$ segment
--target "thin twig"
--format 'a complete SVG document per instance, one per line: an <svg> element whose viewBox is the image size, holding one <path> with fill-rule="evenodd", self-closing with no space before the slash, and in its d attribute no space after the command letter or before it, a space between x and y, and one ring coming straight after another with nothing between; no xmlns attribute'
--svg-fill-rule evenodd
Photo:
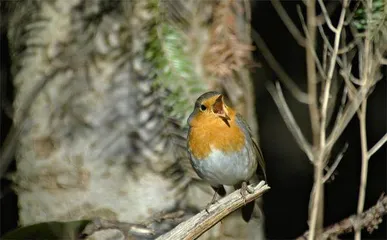
<svg viewBox="0 0 387 240"><path fill-rule="evenodd" d="M379 150L387 141L387 132L373 147L369 150L367 156L368 154L368 158L372 158L370 157Z"/></svg>
<svg viewBox="0 0 387 240"><path fill-rule="evenodd" d="M358 215L362 212L363 212L365 200L366 188L367 184L368 166L369 159L367 155L368 151L367 141L366 130L366 117L367 99L365 99L362 104L359 116L360 125L361 147L362 164L361 165L361 176L358 201L357 210ZM355 234L355 239L360 240L361 238L361 231L357 230Z"/></svg>
<svg viewBox="0 0 387 240"><path fill-rule="evenodd" d="M328 49L332 54L333 50L333 46L330 43L328 37L327 37L323 27L324 26L318 25L318 29L321 37L322 37L323 40L325 45L326 45ZM343 64L343 62L340 58L336 58L336 60L339 66L342 67L343 67L344 62ZM339 53L341 49L339 49L338 52ZM354 46L356 46L355 44Z"/></svg>
<svg viewBox="0 0 387 240"><path fill-rule="evenodd" d="M328 15L330 15L334 13L338 5L340 5L340 1L329 1L331 2L326 2L326 8ZM322 25L325 24L326 21L325 16L322 12L322 15L320 12L320 15L316 16L316 20L318 25Z"/></svg>
<svg viewBox="0 0 387 240"><path fill-rule="evenodd" d="M244 199L239 190L237 190L223 198L218 201L209 207L208 212L205 210L203 210L191 218L175 227L174 229L163 235L157 238L156 240L171 240L196 239L213 226L220 221L229 214L234 211L243 206L243 205L256 199L263 195L263 194L271 188L262 181L256 186L249 185L253 193L246 195Z"/></svg>
<svg viewBox="0 0 387 240"><path fill-rule="evenodd" d="M312 209L311 220L311 229L313 234L313 230L317 231L319 229L316 227L322 227L322 221L323 198L323 186L324 182L323 175L323 170L325 166L326 157L330 151L326 151L326 131L327 113L333 74L335 69L337 56L340 42L341 34L345 18L347 4L347 0L343 0L343 5L340 16L339 22L335 32L335 37L333 50L329 65L328 70L327 78L325 79L322 100L320 124L319 141L319 156L316 160L315 171L315 176L314 183L316 191L314 195ZM320 217L320 222L317 226L317 218ZM326 19L328 24L330 21L330 19ZM325 6L321 6L321 8L325 9ZM311 239L315 236L311 234ZM320 0L320 5L323 5Z"/></svg>
<svg viewBox="0 0 387 240"><path fill-rule="evenodd" d="M310 50L313 55L315 62L317 68L322 78L325 78L325 74L323 65L322 65L320 60L316 52L316 50L313 45L307 44L309 45L306 45ZM307 40L311 39L310 38L307 26L306 26L304 17L303 16L301 8L298 4L297 6L297 12L301 21L301 24L305 34Z"/></svg>
<svg viewBox="0 0 387 240"><path fill-rule="evenodd" d="M338 138L339 138L351 119L353 118L354 114L358 111L359 107L366 97L368 92L369 88L370 87L366 86L361 88L360 89L354 96L351 102L347 104L343 112L341 119L338 119L337 124L335 124L327 141L326 148L328 150L332 148L332 147L336 142Z"/></svg>
<svg viewBox="0 0 387 240"><path fill-rule="evenodd" d="M368 231L371 231L376 228L378 224L382 223L382 217L387 214L387 197L385 196L380 198L377 203L366 211L360 214L354 215L344 219L339 222L325 228L322 234L321 239L336 239L339 235L350 232L357 229L367 228ZM296 239L298 240L304 240L308 238L310 232L306 232L301 236Z"/></svg>
<svg viewBox="0 0 387 240"><path fill-rule="evenodd" d="M297 100L303 103L308 103L308 95L299 88L295 83L283 69L274 57L265 43L258 32L253 29L251 30L252 36L252 38L259 50L262 55L266 60L268 64L273 70L277 75L279 79L287 88Z"/></svg>
<svg viewBox="0 0 387 240"><path fill-rule="evenodd" d="M298 29L283 7L279 0L271 0L271 2L274 8L281 19L282 21L285 25L290 33L300 46L305 47L305 39L304 37Z"/></svg>
<svg viewBox="0 0 387 240"><path fill-rule="evenodd" d="M361 144L362 159L360 183L358 200L357 211L358 215L363 212L365 199L366 189L367 184L368 166L369 159L367 155L368 153L367 139L366 130L366 119L367 99L365 99L362 104L360 113L359 113ZM359 55L360 59L360 70L362 78L363 85L360 87L362 88L367 85L372 86L372 77L370 73L371 67L371 46L370 31L368 28L365 33L364 46L363 52ZM369 11L372 9L372 1L367 1L366 11L367 19L370 15ZM361 230L357 229L355 233L355 240L361 240Z"/></svg>
<svg viewBox="0 0 387 240"><path fill-rule="evenodd" d="M347 4L347 0L344 0L342 9L338 25L336 29L335 36L334 45L327 76L325 83L323 98L323 102L321 108L321 116L320 139L320 145L322 150L325 146L326 136L325 128L326 130L326 117L328 104L329 100L330 88L332 83L332 79L336 63L341 35L341 31L342 31L345 18Z"/></svg>
<svg viewBox="0 0 387 240"><path fill-rule="evenodd" d="M312 128L313 138L313 142L314 146L318 146L319 138L319 126L320 120L317 102L317 79L315 70L316 66L314 59L313 53L313 49L315 49L316 33L316 20L315 18L316 12L315 0L312 0L307 2L307 22L308 42L308 46L310 46L306 48L306 57L307 71L308 85L309 105L309 109Z"/></svg>
<svg viewBox="0 0 387 240"><path fill-rule="evenodd" d="M275 87L273 83L268 83L267 88L277 106L282 117L285 123L295 139L299 146L307 155L309 160L313 162L313 154L312 149L309 143L304 136L301 130L293 116L291 111L288 106L283 94L280 84L276 81Z"/></svg>
<svg viewBox="0 0 387 240"><path fill-rule="evenodd" d="M313 141L313 145L316 149L319 145L320 137L319 129L320 125L320 115L318 110L317 97L317 89L316 70L315 72L316 64L313 55L313 49L315 49L316 33L316 9L315 0L307 1L307 22L308 44L306 51L307 76L308 80L308 92L310 100L309 111L312 128ZM316 155L313 155L314 169L314 185L310 200L311 204L311 209L309 217L309 226L310 232L309 239L314 240L322 226L322 214L321 214L323 202L322 182L323 172L322 160L316 159Z"/></svg>
<svg viewBox="0 0 387 240"><path fill-rule="evenodd" d="M332 175L336 169L343 157L348 147L348 144L346 143L343 148L337 156L333 164L329 168L329 169L325 175L323 179L324 184Z"/></svg>
<svg viewBox="0 0 387 240"><path fill-rule="evenodd" d="M322 0L318 0L320 6L325 18L327 24L331 31L336 33L337 31L337 29L333 26L329 15L325 6L325 5Z"/></svg>

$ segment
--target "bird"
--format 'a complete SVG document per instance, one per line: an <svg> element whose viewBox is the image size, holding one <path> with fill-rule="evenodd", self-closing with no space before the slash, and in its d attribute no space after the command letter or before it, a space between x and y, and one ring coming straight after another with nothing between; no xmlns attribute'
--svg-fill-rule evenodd
<svg viewBox="0 0 387 240"><path fill-rule="evenodd" d="M228 186L232 186L236 189L240 189L244 198L250 191L247 186L251 180L257 182L263 178L266 180L265 164L261 149L252 135L251 129L241 115L225 103L224 95L216 91L211 91L203 94L197 98L192 112L189 116L187 121L188 125L187 147L191 164L197 175L211 185L215 192L211 201L206 208L208 213L208 207L216 201L216 195L218 194L222 197L226 195L224 185ZM242 206L242 217L247 223L250 219L254 209L254 201Z"/></svg>

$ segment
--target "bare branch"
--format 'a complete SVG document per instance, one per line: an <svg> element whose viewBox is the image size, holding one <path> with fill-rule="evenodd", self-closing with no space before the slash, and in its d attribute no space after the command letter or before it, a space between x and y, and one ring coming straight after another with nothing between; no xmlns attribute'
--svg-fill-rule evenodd
<svg viewBox="0 0 387 240"><path fill-rule="evenodd" d="M360 183L358 201L357 210L358 215L362 212L363 212L365 200L367 182L368 170L368 164L369 160L367 155L368 151L367 141L366 126L366 115L367 103L367 99L365 99L362 104L361 109L359 115L360 128L361 144L361 153L362 159L361 170ZM357 228L355 235L355 239L360 240L361 238L361 231Z"/></svg>
<svg viewBox="0 0 387 240"><path fill-rule="evenodd" d="M366 192L369 159L367 155L368 151L367 141L366 126L366 119L367 99L367 95L362 103L361 109L358 115L360 124L361 148L362 158L361 171L359 192L357 210L358 215L363 212ZM365 33L364 46L363 51L359 55L359 62L362 84L361 89L365 88L367 85L372 87L374 74L371 73L372 64L371 60L372 54L372 46L370 38L370 32L368 28ZM369 13L372 8L372 1L367 1L367 8L366 6L367 17L368 19ZM355 240L361 240L361 230L356 228L355 235Z"/></svg>
<svg viewBox="0 0 387 240"><path fill-rule="evenodd" d="M317 55L315 48L309 44L307 45L306 45L310 50L313 55L317 69L319 70L319 75L320 73L321 77L325 78L325 73L324 68L320 61L320 60ZM298 4L297 9L297 11L300 18L301 19L302 27L306 36L307 40L309 41L310 38L308 30L303 16L302 13L300 6Z"/></svg>
<svg viewBox="0 0 387 240"><path fill-rule="evenodd" d="M336 33L337 31L337 29L333 26L329 15L325 6L325 5L322 0L318 0L320 6L325 18L327 24L331 31Z"/></svg>
<svg viewBox="0 0 387 240"><path fill-rule="evenodd" d="M274 70L277 75L279 79L287 88L297 100L303 103L308 103L308 95L299 88L294 82L287 74L273 56L262 38L261 37L258 32L253 29L251 30L253 40L258 48L260 52L266 60L270 67Z"/></svg>
<svg viewBox="0 0 387 240"><path fill-rule="evenodd" d="M267 84L267 88L277 106L282 117L285 123L295 139L299 146L306 154L311 162L313 163L313 154L312 149L309 143L304 136L301 130L293 116L293 115L287 104L280 85L277 81L275 86L271 83Z"/></svg>
<svg viewBox="0 0 387 240"><path fill-rule="evenodd" d="M307 24L308 42L308 46L306 49L306 61L307 69L308 89L309 99L310 97L309 111L312 128L313 142L314 148L319 147L320 135L319 129L320 125L320 116L317 101L317 87L316 70L315 72L316 64L313 55L313 49L315 49L316 35L316 11L315 0L312 0L307 2ZM318 232L322 227L322 221L323 197L322 178L323 172L322 159L316 158L317 157L314 153L313 157L314 167L314 184L310 199L311 207L309 217L309 224L310 234L308 238L311 240L315 239Z"/></svg>
<svg viewBox="0 0 387 240"><path fill-rule="evenodd" d="M377 203L366 211L362 213L357 215L353 215L337 223L327 227L324 229L322 234L321 239L334 239L341 234L348 233L354 230L365 228L369 231L376 229L377 225L382 222L382 217L387 214L387 197L385 196L380 198ZM298 240L304 240L308 238L310 232L306 232L301 236L296 239Z"/></svg>
<svg viewBox="0 0 387 240"><path fill-rule="evenodd" d="M359 107L366 97L369 88L368 87L366 88L360 88L360 89L354 96L351 102L347 104L347 105L344 110L342 116L337 122L333 128L330 135L327 140L326 149L330 150L342 133L356 112L358 111Z"/></svg>
<svg viewBox="0 0 387 240"><path fill-rule="evenodd" d="M370 157L379 150L387 141L387 132L373 147L369 150L367 156L368 154L368 158L372 158Z"/></svg>
<svg viewBox="0 0 387 240"><path fill-rule="evenodd" d="M379 61L381 65L387 65L387 58L383 58L382 54L378 51L376 53ZM387 7L387 4L386 5Z"/></svg>
<svg viewBox="0 0 387 240"><path fill-rule="evenodd" d="M320 144L326 145L325 144L325 134L326 120L327 108L329 100L330 89L333 75L336 63L340 41L341 33L345 19L347 0L344 0L342 9L338 25L336 29L335 35L334 46L328 70L327 78L325 84L323 98L323 102L321 108L321 115L320 140ZM322 148L326 146L321 146L321 148ZM319 0L320 3L321 0Z"/></svg>
<svg viewBox="0 0 387 240"><path fill-rule="evenodd" d="M343 157L348 147L348 144L346 143L343 148L337 156L333 164L329 168L329 169L325 175L323 179L324 184L332 175L336 169Z"/></svg>
<svg viewBox="0 0 387 240"><path fill-rule="evenodd" d="M320 114L319 114L317 102L317 80L316 73L315 69L316 65L314 60L313 51L315 49L316 35L316 17L315 19L316 11L315 0L311 0L313 1L308 1L307 6L307 24L308 42L308 46L306 49L307 78L308 80L308 92L310 101L309 102L309 109L312 128L313 138L313 145L318 146L319 136Z"/></svg>
<svg viewBox="0 0 387 240"><path fill-rule="evenodd" d="M340 1L329 1L331 2L326 2L326 7L328 15L329 15L333 14L336 9L340 4ZM316 20L318 25L322 25L325 24L326 21L325 16L322 12L322 15L320 12L320 15L316 16Z"/></svg>
<svg viewBox="0 0 387 240"><path fill-rule="evenodd" d="M204 210L194 216L186 221L180 224L172 230L156 239L157 240L195 239L201 235L229 214L239 208L243 206L243 205L256 199L263 195L263 194L271 188L267 185L262 180L257 186L249 185L248 187L253 189L253 193L247 195L243 198L239 190L237 190L223 198L211 205L208 211Z"/></svg>
<svg viewBox="0 0 387 240"><path fill-rule="evenodd" d="M305 39L292 20L286 12L279 0L272 0L271 2L277 13L289 31L300 46L305 47Z"/></svg>

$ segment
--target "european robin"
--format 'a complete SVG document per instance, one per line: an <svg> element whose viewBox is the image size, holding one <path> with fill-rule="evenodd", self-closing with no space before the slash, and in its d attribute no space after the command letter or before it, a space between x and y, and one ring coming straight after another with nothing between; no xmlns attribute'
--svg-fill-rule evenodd
<svg viewBox="0 0 387 240"><path fill-rule="evenodd" d="M189 130L187 140L187 145L192 166L198 176L207 181L215 191L214 196L212 200L207 207L215 201L217 192L220 196L224 196L226 192L223 185L232 186L236 189L241 189L242 196L245 196L249 190L246 185L251 181L258 180L258 172L262 173L264 178L266 179L264 160L258 143L254 140L250 129L240 114L224 103L224 96L218 92L211 91L203 94L196 100L194 109L188 119ZM249 221L254 207L254 202L250 202L242 208L242 216L245 221Z"/></svg>

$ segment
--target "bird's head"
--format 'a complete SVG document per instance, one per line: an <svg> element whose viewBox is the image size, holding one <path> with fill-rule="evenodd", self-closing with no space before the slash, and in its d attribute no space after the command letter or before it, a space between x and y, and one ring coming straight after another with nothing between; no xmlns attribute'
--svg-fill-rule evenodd
<svg viewBox="0 0 387 240"><path fill-rule="evenodd" d="M224 100L224 96L218 92L208 92L203 94L196 100L193 112L191 114L188 120L188 124L191 126L195 125L197 121L198 122L211 119L221 119L229 126L228 120L229 121L231 120L230 115L230 108L226 104Z"/></svg>

